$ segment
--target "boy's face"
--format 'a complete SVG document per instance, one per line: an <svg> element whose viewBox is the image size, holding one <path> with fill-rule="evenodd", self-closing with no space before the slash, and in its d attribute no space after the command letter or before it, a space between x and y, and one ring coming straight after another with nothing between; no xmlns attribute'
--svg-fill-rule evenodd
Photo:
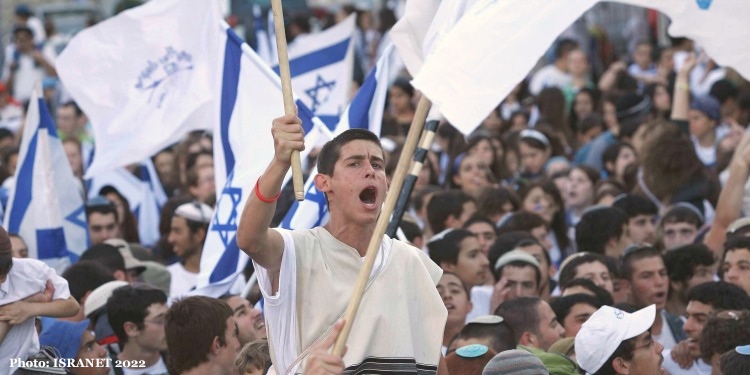
<svg viewBox="0 0 750 375"><path fill-rule="evenodd" d="M666 303L669 283L666 269L663 261L661 257L647 257L631 261L632 275L630 282L632 303L640 308L652 304L656 305L657 310L663 309Z"/></svg>
<svg viewBox="0 0 750 375"><path fill-rule="evenodd" d="M677 222L673 223L663 223L663 241L666 249L669 250L683 245L692 244L694 241L697 234L697 227L693 224L685 222Z"/></svg>
<svg viewBox="0 0 750 375"><path fill-rule="evenodd" d="M444 264L444 269L449 272L455 273L470 288L477 285L481 285L486 282L487 272L489 265L489 261L482 251L479 241L476 237L472 236L463 239L459 245L460 247L456 264L454 265L448 264Z"/></svg>
<svg viewBox="0 0 750 375"><path fill-rule="evenodd" d="M510 299L523 296L532 297L538 296L538 291L539 287L536 280L536 274L534 266L530 265L526 265L521 267L517 267L512 265L507 265L502 268L501 279L506 279L507 281L506 288L510 289L507 299Z"/></svg>
<svg viewBox="0 0 750 375"><path fill-rule="evenodd" d="M629 219L629 235L632 243L653 243L655 239L656 231L654 223L656 219L656 215L641 214Z"/></svg>
<svg viewBox="0 0 750 375"><path fill-rule="evenodd" d="M723 275L724 281L737 285L750 294L750 249L737 249L726 252L724 263L722 266L724 271Z"/></svg>

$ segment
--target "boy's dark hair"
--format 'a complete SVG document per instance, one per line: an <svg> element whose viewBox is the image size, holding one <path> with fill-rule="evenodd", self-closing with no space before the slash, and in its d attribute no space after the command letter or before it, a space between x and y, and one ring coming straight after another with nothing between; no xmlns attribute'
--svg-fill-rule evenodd
<svg viewBox="0 0 750 375"><path fill-rule="evenodd" d="M510 232L519 231L529 232L535 228L542 227L548 228L547 222L538 214L532 212L520 211L508 215L500 224L497 230L498 235Z"/></svg>
<svg viewBox="0 0 750 375"><path fill-rule="evenodd" d="M72 296L80 303L82 298L89 292L108 282L115 280L110 270L99 262L94 260L80 260L70 266L63 272L62 277L68 281L69 289Z"/></svg>
<svg viewBox="0 0 750 375"><path fill-rule="evenodd" d="M647 198L636 195L627 194L623 196L617 197L611 206L621 209L624 213L625 212L629 219L633 218L639 215L658 215L658 207L652 201Z"/></svg>
<svg viewBox="0 0 750 375"><path fill-rule="evenodd" d="M700 228L704 222L703 218L697 208L693 209L689 207L689 203L681 203L681 204L674 206L667 211L661 219L660 226L662 227L666 224L680 223L684 222L696 226L696 228Z"/></svg>
<svg viewBox="0 0 750 375"><path fill-rule="evenodd" d="M677 282L686 282L693 277L695 268L699 266L712 266L715 262L712 251L705 244L688 244L669 251L664 254L664 261L670 281Z"/></svg>
<svg viewBox="0 0 750 375"><path fill-rule="evenodd" d="M704 361L711 363L712 357L716 354L722 354L740 345L744 345L750 342L750 312L746 311L737 311L725 310L712 315L705 324L699 340L699 345L701 354Z"/></svg>
<svg viewBox="0 0 750 375"><path fill-rule="evenodd" d="M722 79L715 82L711 87L709 93L712 97L716 98L722 105L726 103L727 100L732 99L737 99L739 95L739 90L737 86L727 79Z"/></svg>
<svg viewBox="0 0 750 375"><path fill-rule="evenodd" d="M380 148L385 159L385 153L382 148L379 138L373 133L368 130L355 128L347 130L325 144L318 155L317 162L318 173L324 174L332 177L334 173L334 167L336 162L340 156L340 152L342 147L352 141L359 140L364 140L372 142Z"/></svg>
<svg viewBox="0 0 750 375"><path fill-rule="evenodd" d="M482 339L488 340L490 344L490 349L498 353L516 348L517 343L512 330L506 321L494 324L472 323L467 323L453 340Z"/></svg>
<svg viewBox="0 0 750 375"><path fill-rule="evenodd" d="M153 304L166 304L167 300L167 295L161 290L144 285L126 285L114 290L112 294L107 300L106 307L109 323L117 337L121 350L128 341L128 336L123 326L127 322L133 322L141 331L144 327L144 320L148 313L149 307Z"/></svg>
<svg viewBox="0 0 750 375"><path fill-rule="evenodd" d="M227 329L227 320L234 315L232 310L226 302L214 298L199 296L194 296L179 300L172 305L166 314L165 333L170 355L170 373L182 373L208 361L213 339L218 338L219 345L223 346L227 345L225 334Z"/></svg>
<svg viewBox="0 0 750 375"><path fill-rule="evenodd" d="M515 191L504 187L498 187L496 188L484 189L479 197L478 202L477 214L483 215L489 217L494 214L506 213L503 207L508 202L512 207L511 211L515 211L520 208L521 204L520 200Z"/></svg>
<svg viewBox="0 0 750 375"><path fill-rule="evenodd" d="M423 233L417 224L410 221L405 220L401 219L399 226L402 230L408 241L413 243L414 239L418 237L422 237Z"/></svg>
<svg viewBox="0 0 750 375"><path fill-rule="evenodd" d="M696 301L706 305L712 306L716 310L750 310L750 296L740 287L734 284L722 281L712 282L697 285L688 292L688 301Z"/></svg>
<svg viewBox="0 0 750 375"><path fill-rule="evenodd" d="M443 262L451 264L457 264L460 250L460 245L463 240L469 237L475 237L475 235L469 231L464 229L455 229L444 235L443 238L430 241L427 245L430 257L437 265L441 265Z"/></svg>
<svg viewBox="0 0 750 375"><path fill-rule="evenodd" d="M125 263L123 257L117 247L102 242L101 244L93 245L83 253L79 259L79 261L90 260L97 262L107 268L112 273L119 271L125 271Z"/></svg>
<svg viewBox="0 0 750 375"><path fill-rule="evenodd" d="M607 242L614 238L619 239L623 234L623 226L628 223L628 216L621 209L614 207L600 207L584 213L579 222L575 227L575 236L577 249L580 251L585 251L604 255Z"/></svg>
<svg viewBox="0 0 750 375"><path fill-rule="evenodd" d="M460 190L449 190L435 193L427 206L427 212L430 229L436 234L441 232L446 229L445 222L450 216L458 218L462 215L464 203L474 200L468 194Z"/></svg>
<svg viewBox="0 0 750 375"><path fill-rule="evenodd" d="M494 231L495 227L494 224L490 219L485 216L476 213L470 217L463 225L463 229L466 229L470 226L476 223L484 223L490 225L493 229Z"/></svg>
<svg viewBox="0 0 750 375"><path fill-rule="evenodd" d="M571 281L576 278L578 267L583 264L593 263L597 262L600 263L609 269L609 267L606 259L603 255L594 253L577 253L570 256L570 260L565 260L561 266L559 277L559 281L560 285L566 285Z"/></svg>
<svg viewBox="0 0 750 375"><path fill-rule="evenodd" d="M584 288L592 292L601 305L606 305L611 306L614 304L613 297L607 290L594 284L594 282L588 279L581 278L577 278L569 281L565 284L560 284L563 291L568 288L579 286Z"/></svg>
<svg viewBox="0 0 750 375"><path fill-rule="evenodd" d="M745 354L741 354L736 350L730 350L721 355L720 360L720 369L722 374L727 375L731 375L750 374L750 355Z"/></svg>
<svg viewBox="0 0 750 375"><path fill-rule="evenodd" d="M22 25L19 25L14 27L13 31L13 35L16 36L21 33L27 33L29 37L33 38L34 37L34 33L32 29L26 26Z"/></svg>
<svg viewBox="0 0 750 375"><path fill-rule="evenodd" d="M579 293L555 298L550 303L551 308L555 312L558 322L562 325L565 319L575 305L580 303L587 304L598 310L602 305L601 301L596 297L588 294Z"/></svg>
<svg viewBox="0 0 750 375"><path fill-rule="evenodd" d="M98 213L103 215L114 214L116 224L119 220L117 211L114 205L110 201L103 197L97 196L88 200L85 205L86 219L87 217L87 221L93 213Z"/></svg>
<svg viewBox="0 0 750 375"><path fill-rule="evenodd" d="M503 317L513 332L517 343L520 339L524 332L530 332L535 334L539 334L539 322L540 318L538 312L538 307L542 300L537 297L518 297L503 302L496 310L493 314Z"/></svg>
<svg viewBox="0 0 750 375"><path fill-rule="evenodd" d="M640 246L636 245L626 250L621 260L620 271L621 278L632 282L633 272L632 264L637 261L648 258L658 258L664 261L661 251L651 246Z"/></svg>

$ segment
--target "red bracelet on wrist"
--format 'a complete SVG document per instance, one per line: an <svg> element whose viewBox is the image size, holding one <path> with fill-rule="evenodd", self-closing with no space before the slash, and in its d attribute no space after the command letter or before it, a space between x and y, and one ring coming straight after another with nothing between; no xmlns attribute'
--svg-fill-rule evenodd
<svg viewBox="0 0 750 375"><path fill-rule="evenodd" d="M268 203L272 203L276 202L279 198L281 194L281 192L280 192L276 195L274 197L268 198L264 197L260 192L259 189L259 185L260 177L259 177L254 188L256 197L263 202Z"/></svg>

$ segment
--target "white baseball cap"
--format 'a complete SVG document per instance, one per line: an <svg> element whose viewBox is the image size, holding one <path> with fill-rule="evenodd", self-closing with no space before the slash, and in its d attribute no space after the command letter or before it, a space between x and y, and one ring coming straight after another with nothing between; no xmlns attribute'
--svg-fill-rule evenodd
<svg viewBox="0 0 750 375"><path fill-rule="evenodd" d="M594 373L600 369L623 341L637 336L645 332L652 326L655 319L656 309L655 305L651 305L631 314L610 306L603 306L592 315L582 326L575 338L575 351L577 361L580 367L589 373Z"/></svg>

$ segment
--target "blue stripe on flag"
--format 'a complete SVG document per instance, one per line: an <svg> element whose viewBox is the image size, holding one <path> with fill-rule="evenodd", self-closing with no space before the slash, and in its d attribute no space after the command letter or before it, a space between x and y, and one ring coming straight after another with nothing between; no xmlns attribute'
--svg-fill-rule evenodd
<svg viewBox="0 0 750 375"><path fill-rule="evenodd" d="M326 126L329 130L334 131L340 120L340 116L334 115L325 115L321 114L317 116Z"/></svg>
<svg viewBox="0 0 750 375"><path fill-rule="evenodd" d="M22 189L15 189L15 193L11 210L11 214L9 218L8 231L14 233L19 233L21 224L31 203L32 195L33 171L36 157L37 147L38 132L35 132L29 144L26 156L21 165L16 182L16 186L26 187Z"/></svg>
<svg viewBox="0 0 750 375"><path fill-rule="evenodd" d="M348 111L349 128L370 129L370 108L373 103L373 100L375 96L377 84L376 73L377 75L377 66L373 68L364 81L358 92L358 94L353 98Z"/></svg>
<svg viewBox="0 0 750 375"><path fill-rule="evenodd" d="M65 235L62 227L50 229L36 229L37 257L40 259L59 258L68 256L68 252L65 239Z"/></svg>
<svg viewBox="0 0 750 375"><path fill-rule="evenodd" d="M231 241L227 245L221 257L214 268L209 278L209 283L215 283L225 279L237 271L237 267L239 259L239 249L236 242L236 237L233 237Z"/></svg>
<svg viewBox="0 0 750 375"><path fill-rule="evenodd" d="M230 171L234 169L235 161L234 156L229 139L229 129L231 118L238 94L238 89L242 51L240 47L243 43L242 39L238 36L231 29L227 29L227 40L225 48L225 53L222 82L221 103L221 113L220 126L221 138L224 151L224 156L226 171Z"/></svg>
<svg viewBox="0 0 750 375"><path fill-rule="evenodd" d="M47 129L48 133L50 137L59 138L58 133L54 124L53 119L48 109L44 99L40 98L38 101L40 115L40 122L39 129Z"/></svg>
<svg viewBox="0 0 750 375"><path fill-rule="evenodd" d="M335 63L343 61L349 48L350 38L347 38L340 42L319 50L317 50L289 61L291 76L295 77ZM279 75L278 65L272 68Z"/></svg>

